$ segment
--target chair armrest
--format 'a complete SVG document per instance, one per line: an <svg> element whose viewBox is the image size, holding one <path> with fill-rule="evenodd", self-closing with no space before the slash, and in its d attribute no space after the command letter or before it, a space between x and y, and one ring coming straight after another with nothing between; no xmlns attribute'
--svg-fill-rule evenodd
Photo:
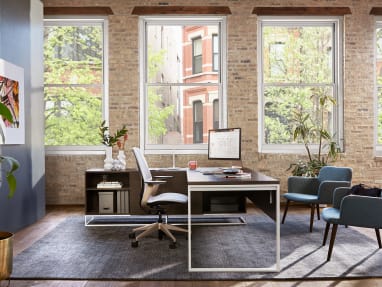
<svg viewBox="0 0 382 287"><path fill-rule="evenodd" d="M336 188L341 187L348 187L350 186L350 182L346 181L322 181L320 184L318 191L318 198L320 202L320 203L331 204L333 201L333 193Z"/></svg>
<svg viewBox="0 0 382 287"><path fill-rule="evenodd" d="M311 194L316 195L319 184L319 182L317 178L311 177L293 176L289 176L291 177L288 177L288 192L291 193Z"/></svg>
<svg viewBox="0 0 382 287"><path fill-rule="evenodd" d="M166 183L166 181L156 180L152 180L148 181L143 182L150 185L158 185Z"/></svg>
<svg viewBox="0 0 382 287"><path fill-rule="evenodd" d="M349 195L351 191L351 188L349 187L339 187L334 190L333 197L333 207L337 209L340 209L340 207L342 200L345 196Z"/></svg>
<svg viewBox="0 0 382 287"><path fill-rule="evenodd" d="M155 175L152 177L162 179L169 179L174 177L175 176L167 175Z"/></svg>
<svg viewBox="0 0 382 287"><path fill-rule="evenodd" d="M362 227L375 228L382 228L382 198L378 197L374 197L353 195L349 195L344 197L341 203L340 210L340 223L343 224Z"/></svg>

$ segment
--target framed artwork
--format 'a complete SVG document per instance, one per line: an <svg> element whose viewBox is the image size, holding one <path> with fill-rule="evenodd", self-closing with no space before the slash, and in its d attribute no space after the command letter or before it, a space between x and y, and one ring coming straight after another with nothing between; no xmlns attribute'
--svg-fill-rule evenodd
<svg viewBox="0 0 382 287"><path fill-rule="evenodd" d="M24 99L24 69L2 59L0 59L0 101L8 108L12 115L13 123L3 119L1 119L3 129L5 125L5 144L25 144L25 122Z"/></svg>

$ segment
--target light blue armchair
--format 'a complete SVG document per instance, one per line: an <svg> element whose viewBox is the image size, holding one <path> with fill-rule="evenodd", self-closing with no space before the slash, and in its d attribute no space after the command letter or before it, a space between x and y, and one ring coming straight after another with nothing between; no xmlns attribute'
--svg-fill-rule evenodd
<svg viewBox="0 0 382 287"><path fill-rule="evenodd" d="M332 228L330 243L326 261L330 261L338 225L353 226L370 228L374 228L376 233L379 248L382 248L380 233L379 229L382 228L382 197L374 197L354 195L350 195L351 188L338 188L334 191L333 200L333 207L323 208L322 215L323 219L327 222L324 234L323 247L326 243L326 242L331 223L333 225Z"/></svg>
<svg viewBox="0 0 382 287"><path fill-rule="evenodd" d="M282 220L284 224L290 201L293 201L307 204L311 206L310 225L310 233L313 229L313 225L315 209L317 209L317 216L320 220L319 204L331 204L333 199L333 191L338 187L348 187L351 185L352 175L352 169L345 167L324 166L321 169L317 177L308 177L292 176L288 178L288 192L282 195L287 201Z"/></svg>

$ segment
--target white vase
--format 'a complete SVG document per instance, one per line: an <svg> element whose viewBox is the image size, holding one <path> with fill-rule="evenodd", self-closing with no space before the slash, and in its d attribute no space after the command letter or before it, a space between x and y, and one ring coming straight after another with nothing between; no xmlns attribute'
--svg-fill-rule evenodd
<svg viewBox="0 0 382 287"><path fill-rule="evenodd" d="M119 150L117 158L119 160L120 168L124 170L125 168L126 170L126 158L124 150Z"/></svg>
<svg viewBox="0 0 382 287"><path fill-rule="evenodd" d="M104 170L111 170L113 167L112 149L112 147L111 146L107 146L105 149L105 152L106 156L104 162Z"/></svg>

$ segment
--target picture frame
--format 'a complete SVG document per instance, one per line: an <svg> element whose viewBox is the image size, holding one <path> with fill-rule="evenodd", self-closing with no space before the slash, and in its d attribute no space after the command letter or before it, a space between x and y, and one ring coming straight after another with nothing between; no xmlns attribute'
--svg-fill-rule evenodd
<svg viewBox="0 0 382 287"><path fill-rule="evenodd" d="M11 113L13 118L13 124L4 120L5 128L5 144L25 144L25 121L24 98L24 69L0 58L0 101L7 106Z"/></svg>

